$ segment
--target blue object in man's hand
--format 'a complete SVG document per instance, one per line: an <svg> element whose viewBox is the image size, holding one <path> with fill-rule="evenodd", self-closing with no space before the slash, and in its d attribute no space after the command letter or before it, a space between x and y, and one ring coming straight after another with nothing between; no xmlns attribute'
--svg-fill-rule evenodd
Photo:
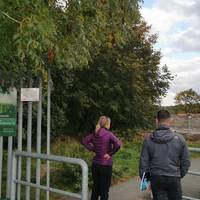
<svg viewBox="0 0 200 200"><path fill-rule="evenodd" d="M140 190L143 191L147 190L148 189L150 185L150 181L148 179L150 178L147 177L147 173L144 172L142 178L140 185Z"/></svg>

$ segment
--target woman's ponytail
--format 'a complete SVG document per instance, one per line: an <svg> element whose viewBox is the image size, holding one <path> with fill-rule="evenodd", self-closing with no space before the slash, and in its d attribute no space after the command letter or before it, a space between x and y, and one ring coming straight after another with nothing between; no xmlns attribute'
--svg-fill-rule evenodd
<svg viewBox="0 0 200 200"><path fill-rule="evenodd" d="M99 119L95 129L95 133L99 133L97 132L101 129L100 128L104 127L104 125L105 125L107 121L107 117L105 116L101 116Z"/></svg>

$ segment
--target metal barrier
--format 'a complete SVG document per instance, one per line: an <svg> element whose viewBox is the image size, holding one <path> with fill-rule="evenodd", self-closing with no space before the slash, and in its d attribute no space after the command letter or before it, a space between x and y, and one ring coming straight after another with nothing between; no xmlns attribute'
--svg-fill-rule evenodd
<svg viewBox="0 0 200 200"><path fill-rule="evenodd" d="M200 148L189 148L190 153L191 152L195 152L200 153ZM189 171L188 174L196 176L200 176L200 172ZM200 199L190 197L184 196L182 197L186 200L200 200Z"/></svg>
<svg viewBox="0 0 200 200"><path fill-rule="evenodd" d="M12 163L12 173L11 192L11 200L15 200L16 198L16 185L20 185L32 187L38 189L44 190L46 191L55 193L76 198L83 200L88 200L88 167L86 163L86 162L81 159L70 158L66 157L50 155L34 153L30 153L21 151L17 151L13 154ZM39 184L35 184L33 183L20 180L18 180L16 176L17 172L17 159L23 157L36 159L40 159L50 161L54 161L72 164L76 164L81 166L82 170L82 190L81 194L74 193L68 192L53 188L45 186Z"/></svg>

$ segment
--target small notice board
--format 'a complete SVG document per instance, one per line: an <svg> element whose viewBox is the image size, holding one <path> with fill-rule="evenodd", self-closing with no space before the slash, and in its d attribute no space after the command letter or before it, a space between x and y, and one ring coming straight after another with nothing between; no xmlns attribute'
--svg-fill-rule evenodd
<svg viewBox="0 0 200 200"><path fill-rule="evenodd" d="M22 88L21 91L21 101L26 102L35 102L39 101L39 88Z"/></svg>

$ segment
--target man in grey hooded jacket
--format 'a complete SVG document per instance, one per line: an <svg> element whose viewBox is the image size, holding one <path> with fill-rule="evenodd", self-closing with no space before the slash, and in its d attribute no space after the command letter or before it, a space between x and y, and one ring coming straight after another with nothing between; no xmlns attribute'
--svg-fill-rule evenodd
<svg viewBox="0 0 200 200"><path fill-rule="evenodd" d="M182 200L181 178L185 176L190 166L189 152L186 144L185 140L182 135L177 134L170 129L171 122L171 118L170 113L166 110L160 110L157 114L157 122L158 128L148 137L144 141L141 154L139 170L141 178L144 172L151 174L150 175L151 187L154 199L155 200Z"/></svg>

